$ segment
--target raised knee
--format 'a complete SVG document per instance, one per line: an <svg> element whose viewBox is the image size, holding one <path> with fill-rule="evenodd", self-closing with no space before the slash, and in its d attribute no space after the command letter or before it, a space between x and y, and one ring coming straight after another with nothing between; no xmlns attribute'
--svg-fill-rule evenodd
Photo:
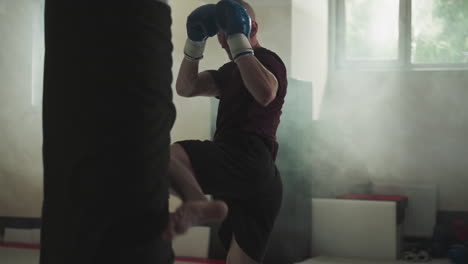
<svg viewBox="0 0 468 264"><path fill-rule="evenodd" d="M191 167L191 163L189 158L188 155L185 150L180 144L175 143L171 145L170 150L170 154L171 160L176 160L180 162L187 167Z"/></svg>
<svg viewBox="0 0 468 264"><path fill-rule="evenodd" d="M185 152L183 148L180 144L175 143L170 146L170 155L171 159L173 159L180 160L182 156L182 152Z"/></svg>

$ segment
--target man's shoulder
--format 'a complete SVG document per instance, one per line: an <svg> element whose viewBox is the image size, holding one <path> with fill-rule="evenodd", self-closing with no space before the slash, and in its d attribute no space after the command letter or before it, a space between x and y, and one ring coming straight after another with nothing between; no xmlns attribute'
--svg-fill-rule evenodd
<svg viewBox="0 0 468 264"><path fill-rule="evenodd" d="M286 74L286 67L283 61L278 54L266 48L262 47L254 49L255 55L260 62L268 69L278 77L283 76L283 78Z"/></svg>
<svg viewBox="0 0 468 264"><path fill-rule="evenodd" d="M273 60L278 62L284 67L285 67L284 63L280 56L275 52L269 49L262 47L254 49L255 55L259 60L265 59L268 60Z"/></svg>

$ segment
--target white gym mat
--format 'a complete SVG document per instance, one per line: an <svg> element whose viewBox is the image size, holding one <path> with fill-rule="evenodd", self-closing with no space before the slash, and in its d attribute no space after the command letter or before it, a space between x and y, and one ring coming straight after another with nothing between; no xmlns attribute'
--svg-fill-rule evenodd
<svg viewBox="0 0 468 264"><path fill-rule="evenodd" d="M400 260L391 261L379 260L369 260L359 259L343 258L321 257L317 257L295 264L397 264L412 263L414 264L414 262L407 262ZM451 262L447 259L439 259L435 260L430 261L432 262L426 262L429 264L450 264Z"/></svg>
<svg viewBox="0 0 468 264"><path fill-rule="evenodd" d="M28 250L22 249L6 248L0 247L0 263L5 264L38 264L39 262L39 251L37 250Z"/></svg>
<svg viewBox="0 0 468 264"><path fill-rule="evenodd" d="M352 258L377 259L384 260L394 260L398 259L398 231L396 223L396 204L392 202L380 201L355 200L337 199L312 199L312 255Z"/></svg>

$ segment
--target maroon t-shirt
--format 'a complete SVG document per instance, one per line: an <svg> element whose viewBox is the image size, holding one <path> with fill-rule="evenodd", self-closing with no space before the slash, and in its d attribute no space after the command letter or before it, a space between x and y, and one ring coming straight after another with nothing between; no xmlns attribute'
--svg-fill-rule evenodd
<svg viewBox="0 0 468 264"><path fill-rule="evenodd" d="M265 48L258 48L254 50L256 58L278 79L278 88L276 97L270 104L265 107L258 103L250 93L244 84L239 70L237 66L233 61L225 64L216 71L210 71L213 77L221 91L217 117L215 137L238 132L244 132L253 133L263 138L271 149L274 159L278 150L278 144L276 138L276 131L280 122L280 117L282 112L282 108L287 90L287 77L285 65L277 54Z"/></svg>

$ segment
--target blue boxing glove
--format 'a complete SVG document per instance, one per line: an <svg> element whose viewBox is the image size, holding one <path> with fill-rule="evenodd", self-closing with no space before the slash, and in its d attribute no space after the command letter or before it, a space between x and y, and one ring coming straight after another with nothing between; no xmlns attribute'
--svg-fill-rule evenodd
<svg viewBox="0 0 468 264"><path fill-rule="evenodd" d="M218 28L216 24L216 19L215 15L216 11L216 4L207 4L197 8L188 16L186 25L188 38L187 37L186 43L184 49L185 58L189 60L199 60L203 58L203 54L207 38L216 35L218 31Z"/></svg>
<svg viewBox="0 0 468 264"><path fill-rule="evenodd" d="M220 30L225 34L230 50L233 59L235 60L242 56L249 55L253 55L254 53L248 38L251 30L251 19L246 9L239 3L233 0L222 0L216 4L216 22Z"/></svg>

